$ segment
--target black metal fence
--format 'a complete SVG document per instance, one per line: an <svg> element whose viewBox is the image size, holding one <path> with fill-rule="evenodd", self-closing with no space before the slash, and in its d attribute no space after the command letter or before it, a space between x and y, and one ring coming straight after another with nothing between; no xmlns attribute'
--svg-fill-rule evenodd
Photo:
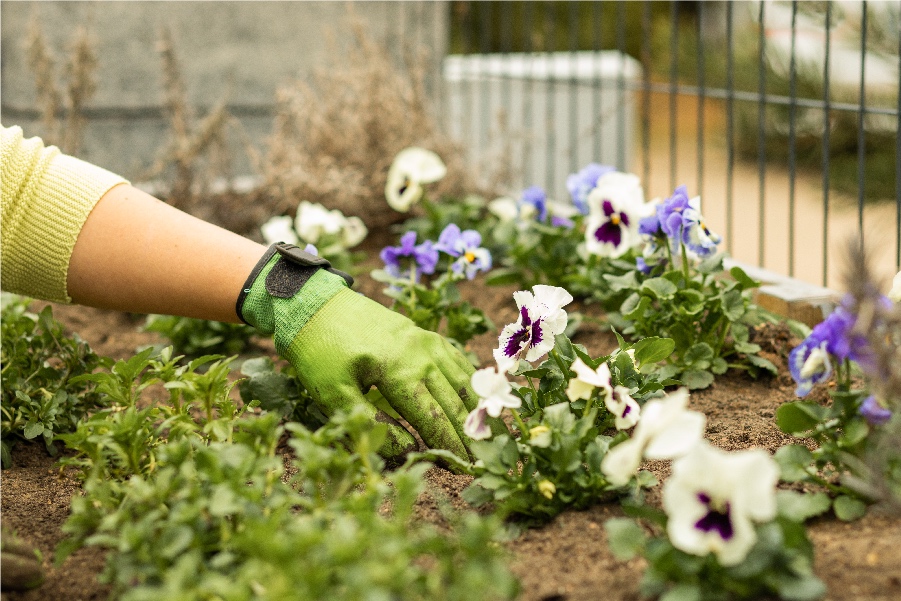
<svg viewBox="0 0 901 601"><path fill-rule="evenodd" d="M899 73L901 50L901 2L517 2L451 1L451 56L445 60L442 106L449 123L476 154L504 150L522 185L541 185L554 194L565 194L561 173L572 172L591 160L612 164L642 176L647 196L667 196L680 183L702 196L705 216L723 234L726 248L735 258L824 286L840 287L840 247L859 232L886 276L901 268L901 99Z"/></svg>

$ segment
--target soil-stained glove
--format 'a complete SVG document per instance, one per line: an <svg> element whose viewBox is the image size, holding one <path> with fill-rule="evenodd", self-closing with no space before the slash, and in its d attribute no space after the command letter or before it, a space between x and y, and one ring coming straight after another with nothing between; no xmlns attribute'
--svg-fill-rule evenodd
<svg viewBox="0 0 901 601"><path fill-rule="evenodd" d="M273 335L277 351L295 367L301 381L327 415L361 404L371 414L372 420L388 424L388 436L380 452L386 459L398 459L416 447L415 439L399 422L369 402L364 395L374 385L393 409L417 431L428 447L448 450L465 459L469 457L468 440L461 429L469 411L476 407L478 399L471 387L470 379L474 369L465 357L440 335L418 328L407 318L349 289L350 277L330 267L327 261L291 245L282 243L271 246L250 275L237 301L237 313L245 321L266 335Z"/></svg>

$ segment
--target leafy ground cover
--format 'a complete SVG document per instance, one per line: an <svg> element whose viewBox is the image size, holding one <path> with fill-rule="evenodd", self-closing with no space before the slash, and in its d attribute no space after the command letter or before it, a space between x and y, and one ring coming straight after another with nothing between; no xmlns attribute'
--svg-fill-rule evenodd
<svg viewBox="0 0 901 601"><path fill-rule="evenodd" d="M508 546L511 553L510 570L521 580L521 600L639 599L639 577L645 566L644 559L618 560L610 551L604 524L608 519L625 515L617 505L599 505L581 511L565 510L545 525L528 530ZM103 567L103 556L92 548L79 550L56 569L50 563L56 545L63 538L61 527L69 513L70 499L82 486L72 470L57 470L41 444L22 442L16 447L11 468L3 472L2 499L4 522L29 537L43 550L49 579L40 590L6 595L10 599L105 599L108 591L95 580ZM735 450L758 446L772 452L797 440L778 429L775 412L786 402L796 400L794 383L785 364L788 352L798 343L786 329L772 326L752 334L752 342L761 346L761 355L779 367L779 376L755 379L735 370L718 377L709 388L691 393L690 408L707 414L706 438L720 449ZM851 523L841 522L828 514L809 522L809 534L815 550L815 571L828 587L827 599L895 600L901 593L901 570L896 559L901 537L901 519L876 510ZM101 355L128 359L139 345L161 342L153 333L139 331L141 322L130 316L76 307L55 306L54 314L70 330L78 333ZM425 475L429 486L412 508L415 515L425 523L443 523L442 508L447 502L464 509L463 492L471 482L471 476L455 474L435 467ZM477 279L461 289L462 298L478 305L497 325L516 321L517 309L510 299L515 286L488 287ZM587 326L573 336L573 342L584 346L594 358L616 350L616 339ZM474 336L467 348L484 364L490 364L497 341L497 331ZM378 267L377 250L395 242L394 238L375 234L366 243L372 267ZM382 294L383 284L359 277L361 290L388 305L392 300ZM646 467L663 483L670 475L670 462L647 462ZM804 400L826 405L828 397L826 387L818 387ZM646 500L653 506L661 506L660 485L646 490ZM273 354L269 341L255 341L254 353ZM597 308L580 306L575 306L590 315Z"/></svg>

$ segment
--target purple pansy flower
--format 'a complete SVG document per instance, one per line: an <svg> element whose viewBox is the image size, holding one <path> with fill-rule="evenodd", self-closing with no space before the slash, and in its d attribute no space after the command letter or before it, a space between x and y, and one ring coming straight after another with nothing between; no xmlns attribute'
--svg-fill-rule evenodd
<svg viewBox="0 0 901 601"><path fill-rule="evenodd" d="M595 163L590 163L577 173L568 175L566 183L567 187L574 205L582 215L587 215L589 211L587 200L589 194L596 186L600 177L610 172L615 171L614 167L602 165Z"/></svg>
<svg viewBox="0 0 901 601"><path fill-rule="evenodd" d="M893 413L888 409L881 405L874 395L869 395L862 403L859 409L860 415L864 417L869 424L875 426L879 426L888 422L892 417Z"/></svg>
<svg viewBox="0 0 901 601"><path fill-rule="evenodd" d="M524 291L515 292L513 296L519 309L519 317L517 321L504 327L499 337L499 347L493 351L499 365L509 364L511 370L515 368L519 359L534 361L554 348L555 336L565 331L568 319L566 311L561 308L571 302L573 298L565 289L546 285L535 285L532 292Z"/></svg>
<svg viewBox="0 0 901 601"><path fill-rule="evenodd" d="M719 235L714 233L708 228L700 211L700 197L688 198L687 189L684 185L678 187L671 196L658 206L656 216L643 219L639 226L640 233L654 236L661 231L671 240L672 247L675 251L680 243L685 244L686 248L700 256L707 256L714 253L721 239Z"/></svg>
<svg viewBox="0 0 901 601"><path fill-rule="evenodd" d="M528 208L524 205L529 205L533 208L535 221L544 222L547 217L547 197L545 192L540 186L532 186L523 190L521 198L520 215L524 215L523 209Z"/></svg>
<svg viewBox="0 0 901 601"><path fill-rule="evenodd" d="M792 376L798 384L796 394L802 397L807 395L815 385L825 381L832 375L832 360L841 361L848 359L854 359L863 352L863 347L851 333L856 319L845 307L839 306L822 322L813 328L810 335L797 347L789 353L789 366Z"/></svg>
<svg viewBox="0 0 901 601"><path fill-rule="evenodd" d="M400 246L392 247L385 247L379 255L386 265L386 271L394 277L408 277L411 269L415 269L415 277L417 281L420 273L429 274L434 273L438 260L438 252L431 241L427 240L418 245L415 244L417 235L415 231L409 231L402 236Z"/></svg>
<svg viewBox="0 0 901 601"><path fill-rule="evenodd" d="M472 281L478 271L486 271L491 268L492 262L491 252L481 246L481 236L476 230L467 230L463 231L455 224L450 224L440 234L438 242L434 248L458 259L451 264L451 269L457 274L463 274Z"/></svg>

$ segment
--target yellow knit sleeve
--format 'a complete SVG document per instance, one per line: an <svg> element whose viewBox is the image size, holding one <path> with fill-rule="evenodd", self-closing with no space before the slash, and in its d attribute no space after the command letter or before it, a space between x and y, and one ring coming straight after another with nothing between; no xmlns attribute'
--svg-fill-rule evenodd
<svg viewBox="0 0 901 601"><path fill-rule="evenodd" d="M55 302L71 303L67 290L67 275L70 258L82 227L96 203L108 190L126 180L110 172L62 153L54 146L45 146L39 138L24 139L21 127L0 127L0 169L2 192L2 210L0 218L0 288L6 291Z"/></svg>

